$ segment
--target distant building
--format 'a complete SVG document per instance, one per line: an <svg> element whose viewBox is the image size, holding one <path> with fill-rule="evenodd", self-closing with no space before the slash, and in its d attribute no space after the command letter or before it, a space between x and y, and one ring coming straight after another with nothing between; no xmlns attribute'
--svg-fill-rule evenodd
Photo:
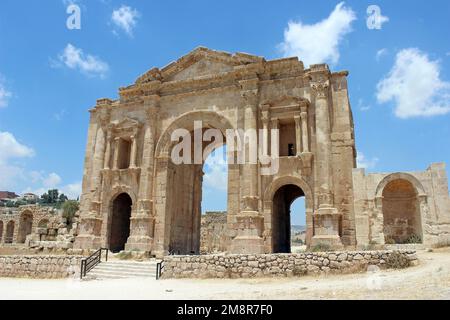
<svg viewBox="0 0 450 320"><path fill-rule="evenodd" d="M1 204L5 204L10 201L16 201L19 197L18 195L13 192L5 191L0 191L0 202Z"/></svg>
<svg viewBox="0 0 450 320"><path fill-rule="evenodd" d="M38 196L32 193L26 193L22 195L22 199L26 201L33 202L31 201L36 201L40 198Z"/></svg>

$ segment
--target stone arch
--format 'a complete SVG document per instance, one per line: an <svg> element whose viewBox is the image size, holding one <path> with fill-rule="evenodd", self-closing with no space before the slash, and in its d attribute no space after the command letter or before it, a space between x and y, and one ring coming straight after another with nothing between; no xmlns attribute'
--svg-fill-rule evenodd
<svg viewBox="0 0 450 320"><path fill-rule="evenodd" d="M108 246L111 251L115 253L125 250L126 244L130 235L131 219L133 204L133 200L131 196L125 192L117 194L111 198L110 211L109 227L108 238Z"/></svg>
<svg viewBox="0 0 450 320"><path fill-rule="evenodd" d="M4 243L8 244L12 244L14 241L15 222L15 221L12 220L8 222L6 227L6 231Z"/></svg>
<svg viewBox="0 0 450 320"><path fill-rule="evenodd" d="M314 202L312 189L306 181L300 177L288 176L283 176L274 180L266 189L264 193L264 201L263 205L266 230L265 232L266 242L266 251L270 252L287 251L287 248L278 248L277 242L274 239L280 231L275 230L273 225L274 221L274 198L280 190L293 186L298 189L297 193L288 205L290 207L293 201L301 196L305 196L306 216L306 242L309 246L313 235L313 222ZM290 235L290 231L286 232ZM290 221L289 223L289 229L290 227ZM289 243L290 248L290 240Z"/></svg>
<svg viewBox="0 0 450 320"><path fill-rule="evenodd" d="M191 111L183 114L170 123L158 140L155 152L155 172L154 209L156 221L155 228L155 253L159 255L169 252L183 254L200 253L200 231L202 188L202 174L203 164L182 164L178 166L173 163L170 158L170 153L176 142L171 141L172 131L181 128L191 133L194 129L194 121L202 121L202 129L218 129L223 135L223 144L226 144L226 130L235 128L225 116L213 111ZM233 171L230 164L228 170L228 191L230 191L230 182L238 180L238 170ZM228 192L228 209L230 207L230 198L234 196ZM167 199L176 199L179 201L167 201ZM237 172L233 177L230 171ZM216 143L215 148L220 147Z"/></svg>
<svg viewBox="0 0 450 320"><path fill-rule="evenodd" d="M30 210L25 210L25 211L21 213L19 221L19 226L17 242L21 244L25 243L27 236L31 234L32 233L33 219L33 214Z"/></svg>
<svg viewBox="0 0 450 320"><path fill-rule="evenodd" d="M209 127L221 130L222 134L226 137L226 129L235 129L228 118L216 112L212 111L192 111L183 114L173 121L170 124L164 131L159 140L156 146L156 150L155 154L157 158L165 156L169 156L170 149L174 144L171 140L171 135L173 131L179 128L182 128L190 131L194 129L194 121L202 121L204 126L205 127Z"/></svg>
<svg viewBox="0 0 450 320"><path fill-rule="evenodd" d="M381 211L383 218L383 232L386 244L400 243L418 243L423 241L422 220L422 209L421 200L426 198L425 190L420 182L414 177L408 174L392 174L385 178L380 184L377 190L378 205L381 205Z"/></svg>
<svg viewBox="0 0 450 320"><path fill-rule="evenodd" d="M385 177L378 185L375 194L375 198L381 198L383 193L384 188L391 182L395 180L405 180L409 182L416 188L419 197L420 196L426 196L427 193L426 193L425 189L422 184L417 178L410 174L406 173L394 173Z"/></svg>

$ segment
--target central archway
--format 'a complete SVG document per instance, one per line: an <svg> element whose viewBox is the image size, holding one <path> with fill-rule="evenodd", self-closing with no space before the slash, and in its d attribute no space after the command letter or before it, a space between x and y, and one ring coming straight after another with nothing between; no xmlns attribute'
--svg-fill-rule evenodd
<svg viewBox="0 0 450 320"><path fill-rule="evenodd" d="M26 239L26 237L32 233L33 217L33 216L31 212L23 212L20 218L19 227L18 238L17 242L21 244L25 243Z"/></svg>
<svg viewBox="0 0 450 320"><path fill-rule="evenodd" d="M159 140L156 150L158 162L156 176L155 205L157 217L158 216L155 235L157 246L157 250L174 254L200 254L202 202L202 188L204 176L204 166L206 158L215 150L226 145L226 129L233 129L230 122L223 116L211 111L194 111L182 115L171 123ZM184 141L188 137L192 138L192 154L184 154L184 149L180 154L183 159L185 155L190 155L192 160L197 160L195 153L195 135L208 136L208 129L214 129L221 133L221 141L217 141L215 135L210 136L208 140L201 145L202 157L199 163L195 161L175 164L171 156L175 147L181 141L172 141L172 133L181 128L184 132L183 136L177 136ZM231 173L228 165L228 207L234 192L230 192L230 181L237 181L236 175Z"/></svg>
<svg viewBox="0 0 450 320"><path fill-rule="evenodd" d="M112 205L112 212L110 232L109 239L109 248L111 252L116 253L124 250L127 242L130 235L130 223L132 207L132 200L130 196L126 193L122 193L115 198Z"/></svg>

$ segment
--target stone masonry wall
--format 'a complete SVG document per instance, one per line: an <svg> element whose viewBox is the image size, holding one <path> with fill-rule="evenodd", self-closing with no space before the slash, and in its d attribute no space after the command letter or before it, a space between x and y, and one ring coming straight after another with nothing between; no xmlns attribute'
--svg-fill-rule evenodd
<svg viewBox="0 0 450 320"><path fill-rule="evenodd" d="M398 252L406 257L413 263L417 262L416 252L412 250L404 250L402 251L376 251L309 253L293 254L249 255L218 255L196 256L171 256L164 259L163 279L178 278L228 278L287 277L314 274L327 274L331 273L338 274L353 273L367 270L368 265L373 265L386 269L386 259L394 252Z"/></svg>
<svg viewBox="0 0 450 320"><path fill-rule="evenodd" d="M227 235L227 212L208 212L201 217L201 225L200 232L201 230L200 251L201 254L212 254L220 252L226 252L229 245L229 239Z"/></svg>
<svg viewBox="0 0 450 320"><path fill-rule="evenodd" d="M55 279L75 277L79 274L82 256L0 256L0 277L14 277L23 278L46 279Z"/></svg>

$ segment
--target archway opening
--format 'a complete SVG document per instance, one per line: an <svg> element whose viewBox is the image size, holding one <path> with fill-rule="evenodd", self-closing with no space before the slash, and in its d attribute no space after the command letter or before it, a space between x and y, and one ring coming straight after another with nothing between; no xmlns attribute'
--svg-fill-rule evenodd
<svg viewBox="0 0 450 320"><path fill-rule="evenodd" d="M3 230L4 226L3 221L0 221L0 243L2 242L3 236Z"/></svg>
<svg viewBox="0 0 450 320"><path fill-rule="evenodd" d="M296 199L303 198L305 195L302 189L296 185L288 184L278 189L273 197L272 216L272 244L274 253L291 253L293 246L297 248L297 243L293 243L292 232L293 221L297 223L303 222L302 230L297 231L300 233L304 231L304 240L303 245L307 245L306 228L306 217L304 213L304 219L301 216L302 210L298 207L305 204L304 200L297 203ZM300 210L294 216L290 214L294 211Z"/></svg>
<svg viewBox="0 0 450 320"><path fill-rule="evenodd" d="M302 196L294 200L292 204L290 209L291 213L291 253L305 252L307 245L307 233L306 210L306 198Z"/></svg>
<svg viewBox="0 0 450 320"><path fill-rule="evenodd" d="M125 246L127 242L130 235L130 223L132 207L132 200L130 196L126 193L122 193L115 198L112 205L112 211L110 232L109 241L109 248L111 252L116 253L125 250Z"/></svg>
<svg viewBox="0 0 450 320"><path fill-rule="evenodd" d="M191 131L181 138L183 142L191 139L190 159L184 152L189 152L189 148L185 149L177 149L176 157L177 157L191 160L180 163L174 163L174 155L171 151L171 158L168 164L168 171L166 193L166 199L170 199L166 205L166 214L169 219L170 229L169 244L168 249L169 253L178 255L195 254L201 254L201 245L202 201L204 189L203 185L213 185L219 188L227 195L227 175L228 167L226 163L226 158L225 145L224 141L226 138L222 135L219 141L215 135L209 142L203 142L199 149L202 150L200 159L195 154L195 140L196 132ZM199 130L202 136L207 135L208 127ZM222 203L223 198L223 194L218 197ZM219 207L226 211L226 205ZM219 129L215 132L219 134Z"/></svg>
<svg viewBox="0 0 450 320"><path fill-rule="evenodd" d="M14 221L10 221L9 223L8 221L6 232L5 239L4 243L8 244L12 244L14 239L13 240L14 236L15 223Z"/></svg>
<svg viewBox="0 0 450 320"><path fill-rule="evenodd" d="M29 212L25 212L21 215L19 225L18 239L17 242L21 244L25 243L27 236L31 234L32 232L33 219L33 215Z"/></svg>
<svg viewBox="0 0 450 320"><path fill-rule="evenodd" d="M420 210L417 191L411 182L403 179L397 179L387 184L383 191L383 200L382 204L383 210L385 243L390 244L422 243L422 232Z"/></svg>
<svg viewBox="0 0 450 320"><path fill-rule="evenodd" d="M202 213L200 231L200 254L208 254L226 252L229 244L227 229L228 172L227 149L225 145L216 149L209 155L204 164L203 169L204 174L203 178L201 206Z"/></svg>

